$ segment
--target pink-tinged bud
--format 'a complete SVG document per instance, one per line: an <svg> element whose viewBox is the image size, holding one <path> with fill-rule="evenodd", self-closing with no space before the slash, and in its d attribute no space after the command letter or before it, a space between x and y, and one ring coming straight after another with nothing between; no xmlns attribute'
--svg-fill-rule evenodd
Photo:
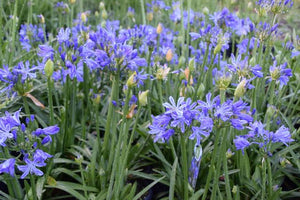
<svg viewBox="0 0 300 200"><path fill-rule="evenodd" d="M172 59L173 57L172 49L169 49L166 54L166 59L169 63Z"/></svg>

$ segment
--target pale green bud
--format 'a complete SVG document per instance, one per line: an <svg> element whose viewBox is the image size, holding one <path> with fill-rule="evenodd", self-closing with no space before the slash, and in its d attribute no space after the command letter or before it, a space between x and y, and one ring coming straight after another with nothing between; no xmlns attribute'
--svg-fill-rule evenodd
<svg viewBox="0 0 300 200"><path fill-rule="evenodd" d="M147 98L149 91L150 90L145 90L147 91L144 91L140 93L139 94L139 104L142 106L146 106L147 104Z"/></svg>
<svg viewBox="0 0 300 200"><path fill-rule="evenodd" d="M136 80L136 75L137 75L135 71L129 78L127 81L127 83L126 83L129 88L135 86L136 85L136 81L135 78Z"/></svg>
<svg viewBox="0 0 300 200"><path fill-rule="evenodd" d="M234 93L235 98L239 99L241 97L245 94L246 90L246 86L245 88L247 81L246 83L246 79L243 79L238 85Z"/></svg>
<svg viewBox="0 0 300 200"><path fill-rule="evenodd" d="M215 55L221 51L222 47L222 43L218 43L214 50L214 55Z"/></svg>
<svg viewBox="0 0 300 200"><path fill-rule="evenodd" d="M205 87L203 83L201 83L197 91L197 95L198 99L201 99L202 95L203 96L205 89Z"/></svg>
<svg viewBox="0 0 300 200"><path fill-rule="evenodd" d="M202 10L203 14L208 15L209 13L209 9L206 7L205 6Z"/></svg>
<svg viewBox="0 0 300 200"><path fill-rule="evenodd" d="M104 2L101 1L99 5L100 10L106 9L105 8L105 6Z"/></svg>
<svg viewBox="0 0 300 200"><path fill-rule="evenodd" d="M53 73L54 69L54 64L52 60L50 59L48 59L46 63L44 68L45 74L47 77L51 77Z"/></svg>
<svg viewBox="0 0 300 200"><path fill-rule="evenodd" d="M190 72L193 72L195 69L195 57L194 57L190 59L189 64L189 68Z"/></svg>
<svg viewBox="0 0 300 200"><path fill-rule="evenodd" d="M106 20L108 16L107 11L104 9L102 12L102 18Z"/></svg>

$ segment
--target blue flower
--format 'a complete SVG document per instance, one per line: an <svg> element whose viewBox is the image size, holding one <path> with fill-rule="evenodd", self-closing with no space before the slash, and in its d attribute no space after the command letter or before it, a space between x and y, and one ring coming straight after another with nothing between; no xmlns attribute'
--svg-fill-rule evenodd
<svg viewBox="0 0 300 200"><path fill-rule="evenodd" d="M250 143L249 142L249 141L243 137L239 136L237 136L236 139L233 140L237 150L242 150L242 151L244 155L244 149L250 146L252 144Z"/></svg>
<svg viewBox="0 0 300 200"><path fill-rule="evenodd" d="M277 66L277 61L275 60L272 66L271 65L269 69L270 73L270 79L276 81L277 84L279 81L281 88L284 84L285 86L289 80L289 76L290 78L292 75L292 70L288 68L287 67L287 63L285 63L281 65Z"/></svg>
<svg viewBox="0 0 300 200"><path fill-rule="evenodd" d="M9 139L13 138L13 134L11 133L11 129L10 124L5 124L5 123L1 118L0 120L0 145L2 146L6 146L5 142L6 142L7 139Z"/></svg>
<svg viewBox="0 0 300 200"><path fill-rule="evenodd" d="M283 126L281 126L275 133L271 134L272 136L272 142L280 142L286 145L287 146L288 146L287 143L294 141L291 137L291 135L289 129Z"/></svg>
<svg viewBox="0 0 300 200"><path fill-rule="evenodd" d="M43 162L39 163L41 162L34 160L33 161L28 159L28 155L25 155L24 160L26 164L27 165L20 165L19 164L18 169L23 172L22 176L19 178L23 179L29 174L34 174L38 176L42 176L44 173L39 169L36 167L44 167L46 164Z"/></svg>
<svg viewBox="0 0 300 200"><path fill-rule="evenodd" d="M53 125L55 126L51 126L44 128L43 129L39 128L31 134L37 135L35 136L44 135L53 135L58 133L60 129L57 125Z"/></svg>
<svg viewBox="0 0 300 200"><path fill-rule="evenodd" d="M39 50L37 54L39 56L43 58L43 63L44 63L49 59L53 60L54 50L51 46L45 45L39 45Z"/></svg>
<svg viewBox="0 0 300 200"><path fill-rule="evenodd" d="M182 116L183 114L183 109L186 105L184 103L184 97L180 97L177 102L177 106L172 96L170 96L169 99L170 103L163 103L163 106L168 109L167 110L165 113L166 114L176 113L178 116Z"/></svg>
<svg viewBox="0 0 300 200"><path fill-rule="evenodd" d="M58 33L57 38L57 39L60 45L61 44L64 42L68 42L71 31L69 28L66 28L65 30L62 28L61 28Z"/></svg>
<svg viewBox="0 0 300 200"><path fill-rule="evenodd" d="M14 167L15 163L15 159L13 158L9 158L11 159L8 159L4 162L0 164L0 173L6 173L12 175L10 176L14 176L15 172L15 168Z"/></svg>

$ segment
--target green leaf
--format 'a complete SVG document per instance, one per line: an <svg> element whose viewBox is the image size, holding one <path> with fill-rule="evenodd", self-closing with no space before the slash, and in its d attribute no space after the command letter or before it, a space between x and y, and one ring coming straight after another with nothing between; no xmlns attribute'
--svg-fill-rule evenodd
<svg viewBox="0 0 300 200"><path fill-rule="evenodd" d="M174 199L175 181L176 183L176 171L178 163L178 157L176 157L174 163L172 167L172 171L170 181L169 195L169 199Z"/></svg>
<svg viewBox="0 0 300 200"><path fill-rule="evenodd" d="M36 190L37 196L39 200L42 199L42 195L45 190L43 190L44 185L45 181L45 177L44 176L40 178L38 178L36 186Z"/></svg>

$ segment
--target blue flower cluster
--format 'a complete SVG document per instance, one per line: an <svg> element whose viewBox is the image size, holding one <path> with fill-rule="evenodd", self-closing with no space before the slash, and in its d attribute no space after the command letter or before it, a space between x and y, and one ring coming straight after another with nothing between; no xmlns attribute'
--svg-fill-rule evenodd
<svg viewBox="0 0 300 200"><path fill-rule="evenodd" d="M237 150L242 150L243 154L245 149L246 148L253 144L256 144L265 151L265 152L270 153L270 144L275 143L282 143L286 145L290 142L295 141L291 138L291 134L289 130L289 129L284 126L281 126L276 132L272 132L264 129L265 125L259 121L256 121L252 123L246 128L250 130L249 131L247 135L238 136L234 139L234 143L236 147Z"/></svg>
<svg viewBox="0 0 300 200"><path fill-rule="evenodd" d="M22 61L12 68L10 68L6 65L3 65L3 67L0 71L0 81L4 83L4 87L2 88L1 86L0 91L1 93L6 92L7 92L7 96L15 96L17 92L23 93L24 92L20 92L20 88L17 88L21 85L19 84L24 85L26 81L32 79L36 78L36 72L39 68L35 66L30 66L29 60L24 63ZM22 89L24 89L24 86L22 86Z"/></svg>
<svg viewBox="0 0 300 200"><path fill-rule="evenodd" d="M30 51L32 47L37 47L39 43L40 44L41 44L45 42L45 33L43 29L42 25L22 24L19 32L20 40L19 38L22 48L24 49L28 52Z"/></svg>
<svg viewBox="0 0 300 200"><path fill-rule="evenodd" d="M10 158L7 158L12 156L5 154L6 160L0 164L0 173L7 173L14 177L15 173L15 165L22 173L21 178L23 179L29 174L34 174L38 176L42 176L43 172L36 167L42 167L46 166L45 161L52 156L44 151L46 148L52 141L51 135L57 134L60 130L57 125L51 126L44 128L38 128L34 131L31 131L31 127L35 126L34 125L35 121L33 114L30 118L26 118L26 124L22 123L20 119L20 109L12 114L5 112L5 116L0 117L0 145L8 150L7 152L12 151L17 152L18 156ZM23 156L23 162L20 160Z"/></svg>
<svg viewBox="0 0 300 200"><path fill-rule="evenodd" d="M200 145L202 139L209 136L215 126L217 128L224 126L230 125L236 129L240 130L244 129L246 125L253 121L249 106L241 100L234 102L232 100L228 100L223 103L222 104L219 96L212 99L211 93L206 94L206 101L197 100L197 104L190 99L184 100L184 97L180 97L176 103L172 97L169 97L170 103L165 103L163 104L167 111L164 114L153 117L153 123L149 126L150 130L149 132L154 138L154 142L160 141L163 142L168 141L170 137L179 131L186 134L191 130L191 134L189 135L189 139L196 140L196 146Z"/></svg>

